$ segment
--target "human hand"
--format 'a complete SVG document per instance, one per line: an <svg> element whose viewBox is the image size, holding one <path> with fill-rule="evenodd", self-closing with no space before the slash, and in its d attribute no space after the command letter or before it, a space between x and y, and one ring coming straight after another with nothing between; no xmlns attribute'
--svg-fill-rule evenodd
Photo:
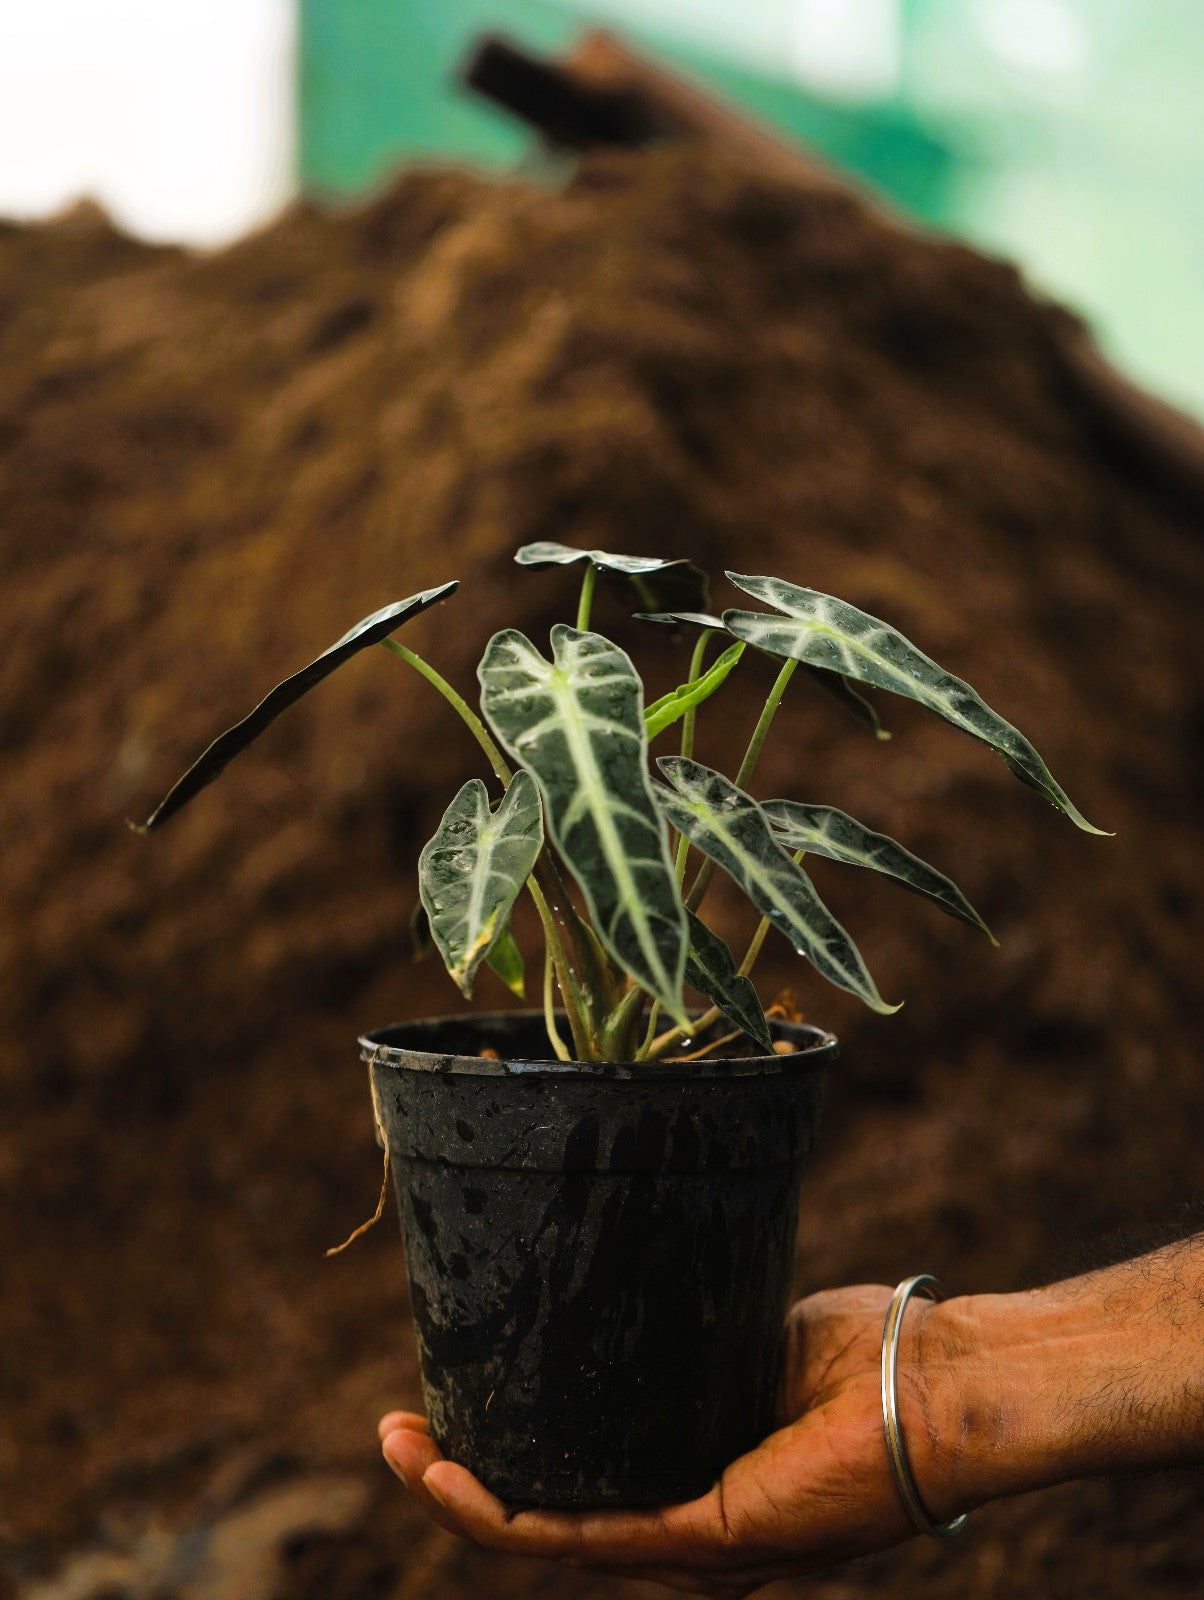
<svg viewBox="0 0 1204 1600"><path fill-rule="evenodd" d="M728 1467L710 1492L694 1502L651 1511L523 1511L513 1514L464 1468L443 1458L420 1415L396 1411L382 1418L380 1431L385 1457L422 1509L440 1526L491 1549L546 1558L619 1576L653 1580L682 1591L735 1600L776 1579L798 1575L897 1543L913 1533L892 1480L884 1439L880 1391L881 1332L892 1290L865 1286L819 1293L797 1303L789 1314L779 1402L780 1430ZM930 1374L949 1358L945 1339L929 1323L937 1307L916 1301L908 1309L900 1360L900 1407L912 1465L932 1515L943 1518L953 1512L953 1474L936 1445L942 1434L918 1374Z"/></svg>
<svg viewBox="0 0 1204 1600"><path fill-rule="evenodd" d="M899 1343L899 1411L908 1454L923 1503L938 1523L999 1496L1101 1473L1204 1463L1204 1233L1128 1262L1047 1288L909 1305ZM779 1409L780 1430L727 1468L711 1492L694 1502L653 1511L563 1512L533 1510L512 1514L464 1468L443 1459L420 1416L395 1411L381 1420L384 1453L423 1509L442 1526L490 1548L552 1559L705 1595L738 1598L777 1578L793 1576L895 1544L911 1532L893 1483L884 1442L880 1395L881 1334L891 1290L865 1286L821 1293L799 1302L789 1314Z"/></svg>

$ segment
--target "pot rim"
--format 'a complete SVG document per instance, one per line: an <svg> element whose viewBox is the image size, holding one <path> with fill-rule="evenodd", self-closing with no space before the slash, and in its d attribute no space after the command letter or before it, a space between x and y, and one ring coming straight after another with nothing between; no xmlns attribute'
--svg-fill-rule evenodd
<svg viewBox="0 0 1204 1600"><path fill-rule="evenodd" d="M662 1082L796 1074L824 1069L839 1055L836 1035L809 1023L769 1019L771 1034L800 1043L801 1048L787 1054L756 1055L689 1062L588 1062L519 1057L498 1060L431 1049L429 1035L435 1030L511 1028L518 1022L543 1022L542 1011L518 1010L421 1018L377 1028L358 1038L360 1058L369 1066L485 1077L551 1077L621 1079Z"/></svg>

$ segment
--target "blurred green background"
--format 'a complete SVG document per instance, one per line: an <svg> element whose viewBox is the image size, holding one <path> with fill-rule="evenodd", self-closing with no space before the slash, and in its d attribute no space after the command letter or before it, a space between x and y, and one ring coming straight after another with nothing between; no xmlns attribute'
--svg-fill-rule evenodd
<svg viewBox="0 0 1204 1600"><path fill-rule="evenodd" d="M534 48L559 48L589 24L610 26L853 171L915 218L1020 261L1034 284L1086 314L1108 354L1131 376L1204 418L1204 94L1204 4L1199 0L591 0L300 0L298 161L301 186L338 196L362 193L400 162L425 156L507 166L523 161L532 144L523 129L455 88L455 69L478 32L501 29Z"/></svg>

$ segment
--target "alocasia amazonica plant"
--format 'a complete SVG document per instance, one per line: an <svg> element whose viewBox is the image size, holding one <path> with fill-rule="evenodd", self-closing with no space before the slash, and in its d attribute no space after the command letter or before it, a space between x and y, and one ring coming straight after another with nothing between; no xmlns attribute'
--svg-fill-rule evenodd
<svg viewBox="0 0 1204 1600"><path fill-rule="evenodd" d="M583 566L575 626L555 625L547 654L516 628L495 633L479 662L479 714L430 663L390 635L456 590L456 582L420 592L366 618L308 666L279 685L241 722L214 741L137 831L153 831L203 788L282 711L356 652L379 642L426 678L470 728L493 772L497 795L475 776L456 793L419 860L419 891L430 939L466 998L483 961L521 995L525 963L510 927L518 897L529 892L543 928L544 1006L551 1048L563 1059L642 1061L689 1049L689 1040L723 1018L766 1050L772 1046L765 1014L749 975L766 935L775 928L824 977L879 1012L889 1012L852 938L825 906L801 863L810 854L879 872L991 936L956 884L896 842L830 806L789 798L757 799L749 792L755 766L790 680L798 670L826 689L878 738L886 738L876 711L853 684L890 691L918 702L998 752L1010 770L1087 832L1098 833L1070 801L1030 742L966 684L933 661L890 626L839 599L773 577L727 574L735 586L769 609L707 612L707 579L693 564L540 543L522 547L515 559L526 567ZM589 626L598 575L626 584L645 619L697 632L688 676L677 689L646 706L642 682L627 652ZM733 779L694 759L696 713L735 671L750 646L783 661ZM698 915L716 867L728 872L761 915L757 930L741 961ZM680 749L650 762L650 744L676 727ZM691 1024L685 989L708 1000L711 1008ZM565 1041L556 1020L562 1010L572 1040Z"/></svg>

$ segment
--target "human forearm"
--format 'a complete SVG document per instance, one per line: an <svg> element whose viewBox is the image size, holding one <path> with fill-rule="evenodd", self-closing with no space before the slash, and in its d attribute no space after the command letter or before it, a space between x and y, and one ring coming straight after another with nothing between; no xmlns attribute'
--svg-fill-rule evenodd
<svg viewBox="0 0 1204 1600"><path fill-rule="evenodd" d="M990 1499L1097 1473L1204 1462L1204 1235L1127 1263L1042 1289L1018 1294L963 1297L923 1309L913 1330L909 1450L932 1514L942 1518Z"/></svg>

